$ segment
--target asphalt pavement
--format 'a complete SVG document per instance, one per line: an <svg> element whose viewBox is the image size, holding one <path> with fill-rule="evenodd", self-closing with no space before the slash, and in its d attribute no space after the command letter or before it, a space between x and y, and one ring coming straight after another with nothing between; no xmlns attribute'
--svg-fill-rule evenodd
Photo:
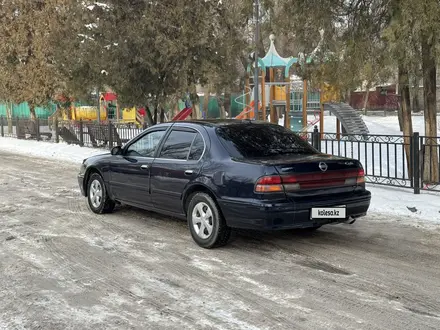
<svg viewBox="0 0 440 330"><path fill-rule="evenodd" d="M312 234L296 231L265 233L245 231L234 232L232 241L224 249L204 250L193 242L185 222L128 207L118 207L113 214L99 216L92 213L80 195L76 179L78 165L9 154L0 153L0 329L94 329L383 329L440 329L440 229L422 229L379 214L370 215L351 225L327 226Z"/></svg>

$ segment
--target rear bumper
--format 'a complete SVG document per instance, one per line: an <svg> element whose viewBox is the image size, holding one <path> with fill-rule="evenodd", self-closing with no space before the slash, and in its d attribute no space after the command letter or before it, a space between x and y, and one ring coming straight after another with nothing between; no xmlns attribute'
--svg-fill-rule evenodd
<svg viewBox="0 0 440 330"><path fill-rule="evenodd" d="M368 190L359 195L342 199L329 199L325 201L303 203L299 204L290 202L276 203L264 203L229 201L221 200L219 203L228 226L235 228L265 230L277 230L314 227L332 223L340 223L345 222L351 218L357 218L365 216L369 208L371 200L371 194ZM341 205L346 205L346 219L311 219L311 208L316 207L335 207Z"/></svg>

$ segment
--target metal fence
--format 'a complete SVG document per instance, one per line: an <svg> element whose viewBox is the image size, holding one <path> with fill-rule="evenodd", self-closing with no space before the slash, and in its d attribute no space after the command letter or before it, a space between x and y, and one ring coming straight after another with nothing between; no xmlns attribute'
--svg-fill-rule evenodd
<svg viewBox="0 0 440 330"><path fill-rule="evenodd" d="M322 152L338 156L357 159L363 164L366 175L367 182L375 184L400 187L413 189L415 194L419 194L421 190L440 191L440 137L431 137L421 136L416 132L412 136L390 135L355 135L331 133L320 133L316 126L314 132L309 135L309 142L316 148Z"/></svg>
<svg viewBox="0 0 440 330"><path fill-rule="evenodd" d="M103 122L99 124L91 121L62 121L43 119L32 120L24 118L15 118L8 120L4 117L0 117L0 135L3 137L12 137L20 139L31 139L41 141L49 141L59 143L60 141L69 144L97 148L111 148L116 145L123 145L143 131L144 127L139 127L133 124L129 124L113 122Z"/></svg>
<svg viewBox="0 0 440 330"><path fill-rule="evenodd" d="M320 133L316 126L313 132L307 133L304 137L317 149L328 154L357 159L363 164L366 174L367 181L374 184L411 188L417 195L422 190L440 191L440 137L431 137L421 136L416 132L412 136L390 135L353 135L333 133ZM34 121L28 119L16 118L8 121L5 117L0 117L0 136L5 137L12 137L20 139L32 139L41 141L60 142L88 147L109 149L117 145L124 145L146 128L123 123L107 122L99 124L89 121L57 121L38 119Z"/></svg>

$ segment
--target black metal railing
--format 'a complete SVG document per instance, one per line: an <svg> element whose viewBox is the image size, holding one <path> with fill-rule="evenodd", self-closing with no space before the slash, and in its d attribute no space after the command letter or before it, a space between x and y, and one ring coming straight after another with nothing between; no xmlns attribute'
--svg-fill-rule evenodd
<svg viewBox="0 0 440 330"><path fill-rule="evenodd" d="M426 137L414 132L413 136L389 135L356 135L332 133L320 133L316 126L314 131L308 135L309 142L317 149L324 153L344 157L357 159L363 164L367 181L374 184L412 188L417 195L422 190L440 191L440 171L439 167L440 157L440 137Z"/></svg>
<svg viewBox="0 0 440 330"><path fill-rule="evenodd" d="M363 164L367 181L374 184L412 188L417 195L422 190L440 191L440 137L431 137L421 136L416 132L412 136L390 135L353 135L342 133L320 133L315 125L314 132L300 133L302 137L322 152L338 156L357 159ZM145 127L139 127L135 125L112 122L72 121L63 121L44 119L31 120L24 118L16 118L8 119L0 116L0 136L22 139L32 139L41 141L62 142L88 147L110 149L114 146L123 145L143 131Z"/></svg>
<svg viewBox="0 0 440 330"><path fill-rule="evenodd" d="M0 116L0 136L5 137L12 137L20 139L31 139L41 141L61 142L88 147L99 148L111 148L116 145L123 145L143 131L144 128L131 124L111 122L110 121L98 123L90 121L63 121L38 118L34 120L27 118L21 118L17 117L10 119Z"/></svg>

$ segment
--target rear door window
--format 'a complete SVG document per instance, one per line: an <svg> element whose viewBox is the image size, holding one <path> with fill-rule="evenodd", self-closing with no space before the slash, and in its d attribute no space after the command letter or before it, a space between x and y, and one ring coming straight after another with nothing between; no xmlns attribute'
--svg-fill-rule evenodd
<svg viewBox="0 0 440 330"><path fill-rule="evenodd" d="M187 160L194 140L197 136L197 132L193 131L183 130L172 130L170 134L163 145L161 152L158 158L166 159Z"/></svg>
<svg viewBox="0 0 440 330"><path fill-rule="evenodd" d="M279 155L294 154L314 154L318 152L308 142L303 140L296 134L278 125L272 124L232 124L223 126L217 129L217 134L221 141L232 157L239 158L258 158L271 157Z"/></svg>
<svg viewBox="0 0 440 330"><path fill-rule="evenodd" d="M195 138L192 144L188 158L188 160L192 160L195 161L199 160L202 156L205 148L205 144L203 138L200 133L198 133Z"/></svg>

